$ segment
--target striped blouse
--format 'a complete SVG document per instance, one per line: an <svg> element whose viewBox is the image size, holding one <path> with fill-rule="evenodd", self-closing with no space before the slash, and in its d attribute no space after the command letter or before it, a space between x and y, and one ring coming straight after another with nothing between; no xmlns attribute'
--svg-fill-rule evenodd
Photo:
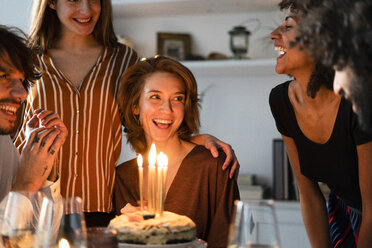
<svg viewBox="0 0 372 248"><path fill-rule="evenodd" d="M25 111L25 124L31 116L34 110L40 108L50 110L59 114L69 131L66 141L59 154L58 168L61 179L61 193L63 197L80 196L83 200L83 212L109 212L113 211L112 200L115 172L115 167L118 161L121 150L122 133L120 116L116 96L121 75L130 66L137 62L138 58L135 51L123 45L111 49L106 48L78 88L74 87L64 75L56 66L47 54L42 54L37 57L42 76L30 91ZM25 125L16 139L16 145L21 145L24 141Z"/></svg>

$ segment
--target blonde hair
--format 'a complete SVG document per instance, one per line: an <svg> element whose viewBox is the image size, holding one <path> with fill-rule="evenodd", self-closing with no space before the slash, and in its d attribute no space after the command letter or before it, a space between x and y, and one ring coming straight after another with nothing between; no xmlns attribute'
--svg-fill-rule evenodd
<svg viewBox="0 0 372 248"><path fill-rule="evenodd" d="M55 3L59 0L34 0L31 17L31 21L28 44L30 48L39 52L44 53L53 46L53 44L59 37L61 23L55 11L49 7L48 3ZM113 29L112 18L112 7L111 0L101 0L101 13L94 30L92 34L95 39L101 44L109 48L117 46L117 39Z"/></svg>

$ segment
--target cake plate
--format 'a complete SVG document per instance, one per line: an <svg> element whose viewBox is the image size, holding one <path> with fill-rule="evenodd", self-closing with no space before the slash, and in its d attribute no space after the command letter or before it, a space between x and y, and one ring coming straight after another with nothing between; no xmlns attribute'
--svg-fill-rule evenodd
<svg viewBox="0 0 372 248"><path fill-rule="evenodd" d="M196 240L190 242L174 244L158 245L147 245L139 244L119 243L118 247L121 248L163 248L161 247L168 248L205 248L207 247L207 243L204 241L200 239L196 239Z"/></svg>

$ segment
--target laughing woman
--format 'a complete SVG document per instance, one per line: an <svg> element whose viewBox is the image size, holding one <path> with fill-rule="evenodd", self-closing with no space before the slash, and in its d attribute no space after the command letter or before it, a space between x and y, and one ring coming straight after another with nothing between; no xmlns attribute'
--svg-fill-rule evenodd
<svg viewBox="0 0 372 248"><path fill-rule="evenodd" d="M223 171L224 153L217 158L213 158L208 150L203 147L190 142L191 135L196 134L199 128L199 114L196 82L191 72L181 64L171 59L164 57L155 57L140 62L130 68L122 80L118 96L119 104L123 111L128 141L137 153L148 154L151 143L155 143L157 149L167 154L169 162L166 184L165 210L188 216L197 224L197 236L207 241L209 247L225 247L227 243L227 231L232 212L234 199L239 199L239 194L236 179L229 179L228 171ZM128 203L136 206L139 199L138 184L138 167L135 160L130 160L118 166L115 185L115 204L118 211ZM144 167L144 176L148 168Z"/></svg>
<svg viewBox="0 0 372 248"><path fill-rule="evenodd" d="M362 207L362 203L369 193L360 191L369 184L365 176L360 178L360 174L371 175L371 162L368 155L372 153L371 146L366 146L372 139L371 135L367 135L361 131L358 125L356 116L353 112L351 103L342 97L334 94L333 89L333 71L315 62L314 58L310 56L306 47L300 50L298 45L292 44L297 35L297 28L308 9L314 8L322 4L323 0L309 0L307 6L301 5L307 1L299 0L281 0L280 9L287 9L283 23L271 33L271 38L275 43L275 48L280 51L276 66L276 72L280 74L289 74L295 78L279 85L272 90L270 96L270 105L278 130L282 135L288 154L292 169L299 187L301 210L307 233L312 247L356 247L360 225ZM332 191L328 201L328 209L317 182L325 182Z"/></svg>

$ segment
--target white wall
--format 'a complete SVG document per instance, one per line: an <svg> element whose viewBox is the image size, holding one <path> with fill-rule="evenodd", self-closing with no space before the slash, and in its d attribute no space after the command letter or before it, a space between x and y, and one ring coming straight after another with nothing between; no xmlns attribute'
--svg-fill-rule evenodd
<svg viewBox="0 0 372 248"><path fill-rule="evenodd" d="M27 33L28 32L30 16L32 5L33 0L0 0L0 24L5 25L15 26L21 29L25 32Z"/></svg>
<svg viewBox="0 0 372 248"><path fill-rule="evenodd" d="M235 151L241 165L241 173L252 173L256 174L258 183L271 186L272 176L272 139L279 136L272 118L268 102L268 97L271 89L278 83L283 81L282 77L272 73L275 68L271 65L262 66L253 64L241 69L241 73L231 73L223 68L216 68L215 72L212 76L207 74L203 68L191 68L198 81L199 92L206 91L203 99L201 115L202 127L202 132L212 134L232 145Z"/></svg>
<svg viewBox="0 0 372 248"><path fill-rule="evenodd" d="M235 13L224 14L204 15L180 15L174 16L170 15L157 17L125 18L120 16L115 19L114 26L118 34L122 34L132 41L135 48L141 56L146 57L153 56L156 52L156 32L168 32L189 33L192 37L192 53L199 54L205 56L212 52L220 52L232 57L229 47L229 37L228 32L234 26L241 24L248 20L257 19L261 23L259 31L253 32L250 38L249 51L248 56L251 58L274 58L276 54L273 49L273 45L269 38L269 34L278 24L283 15L278 11L273 12ZM251 32L257 27L257 23L252 20L244 24Z"/></svg>

